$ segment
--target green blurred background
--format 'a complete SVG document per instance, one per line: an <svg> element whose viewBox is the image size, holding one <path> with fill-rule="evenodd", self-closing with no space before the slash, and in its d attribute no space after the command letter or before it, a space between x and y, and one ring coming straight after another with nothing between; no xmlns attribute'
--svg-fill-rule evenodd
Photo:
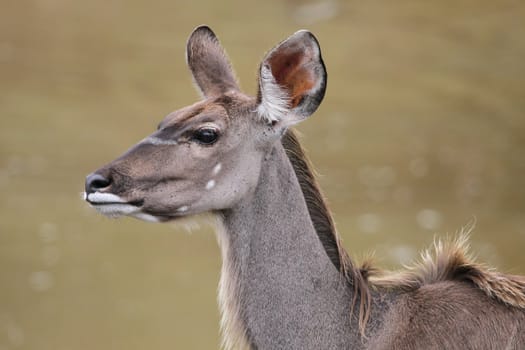
<svg viewBox="0 0 525 350"><path fill-rule="evenodd" d="M95 213L80 198L85 176L154 130L158 122L170 111L194 102L197 97L184 61L185 40L194 27L205 22L215 30L229 53L245 91L255 93L256 69L265 51L300 27L312 30L319 39L329 74L328 95L316 115L299 127L333 210L347 249L358 257L374 249L381 266L395 268L415 257L437 235L452 234L471 221L477 221L471 244L479 258L507 272L525 273L525 58L525 4L521 0L366 1L320 0L316 2L232 0L224 1L0 0L0 349L214 349L219 343L216 295L220 258L214 234L208 226L189 234L178 226L148 224L132 219L110 220Z"/></svg>

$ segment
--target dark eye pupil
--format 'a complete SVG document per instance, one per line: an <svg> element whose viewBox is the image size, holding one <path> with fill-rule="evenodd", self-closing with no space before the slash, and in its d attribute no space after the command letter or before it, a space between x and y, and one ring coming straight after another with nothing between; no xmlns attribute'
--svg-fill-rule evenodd
<svg viewBox="0 0 525 350"><path fill-rule="evenodd" d="M194 135L194 139L203 144L210 144L214 143L217 139L218 138L218 134L216 130L209 128L205 129L201 129L197 131Z"/></svg>

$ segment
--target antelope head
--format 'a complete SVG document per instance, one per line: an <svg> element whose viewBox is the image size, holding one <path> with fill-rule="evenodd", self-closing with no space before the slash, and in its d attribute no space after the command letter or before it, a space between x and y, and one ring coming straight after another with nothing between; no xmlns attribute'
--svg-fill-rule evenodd
<svg viewBox="0 0 525 350"><path fill-rule="evenodd" d="M260 64L257 97L251 97L241 92L228 59L217 38L210 28L202 26L195 29L188 39L186 51L187 63L202 97L201 101L171 113L163 119L156 130L118 158L87 176L85 184L85 200L104 215L115 217L126 215L149 221L166 221L185 216L207 212L217 212L231 208L243 198L253 193L257 185L264 158L288 127L306 118L315 111L324 96L326 84L326 73L318 43L314 36L308 31L298 31L269 52Z"/></svg>

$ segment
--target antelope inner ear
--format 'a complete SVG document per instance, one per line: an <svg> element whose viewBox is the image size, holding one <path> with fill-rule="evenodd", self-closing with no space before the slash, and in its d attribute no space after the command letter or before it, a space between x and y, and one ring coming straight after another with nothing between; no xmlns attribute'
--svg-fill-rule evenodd
<svg viewBox="0 0 525 350"><path fill-rule="evenodd" d="M292 35L269 52L261 64L259 76L258 113L270 123L283 121L287 125L295 124L309 116L318 108L325 94L327 78L326 70L322 59L319 45L315 37L310 32L303 30Z"/></svg>

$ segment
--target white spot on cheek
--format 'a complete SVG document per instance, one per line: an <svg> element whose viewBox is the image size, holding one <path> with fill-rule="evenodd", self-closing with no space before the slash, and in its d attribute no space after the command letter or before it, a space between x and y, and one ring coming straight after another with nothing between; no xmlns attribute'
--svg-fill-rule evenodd
<svg viewBox="0 0 525 350"><path fill-rule="evenodd" d="M213 188L214 186L215 188L215 180L211 180L207 182L206 187L205 185L206 190L209 190Z"/></svg>
<svg viewBox="0 0 525 350"><path fill-rule="evenodd" d="M178 207L177 212L185 212L190 208L187 206L183 206L179 208Z"/></svg>
<svg viewBox="0 0 525 350"><path fill-rule="evenodd" d="M222 165L223 164L219 163L213 168L212 174L215 175L217 175L221 170L222 169Z"/></svg>

